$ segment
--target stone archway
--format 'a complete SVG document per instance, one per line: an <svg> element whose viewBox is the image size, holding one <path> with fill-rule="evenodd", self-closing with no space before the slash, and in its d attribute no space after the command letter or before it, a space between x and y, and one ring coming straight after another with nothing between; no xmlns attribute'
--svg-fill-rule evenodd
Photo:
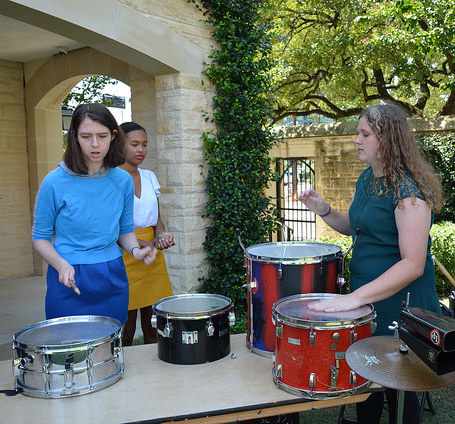
<svg viewBox="0 0 455 424"><path fill-rule="evenodd" d="M201 86L201 69L210 52L211 36L200 22L200 12L182 0L176 15L175 4L167 4L156 11L152 6L153 2L145 0L139 5L129 5L113 0L102 2L104 6L111 5L113 10L95 13L93 8L99 4L83 0L73 3L63 10L56 1L45 1L38 4L26 0L2 1L0 13L55 32L90 46L71 51L65 56L55 56L21 64L7 63L6 68L12 64L18 81L21 73L24 85L20 94L18 85L13 101L19 103L18 123L22 139L26 141L26 150L21 151L21 167L26 167L28 172L22 169L20 191L26 191L26 199L22 199L11 208L13 219L16 210L27 211L27 215L21 220L19 237L10 236L24 255L20 259L26 263L31 255L30 231L31 213L36 192L43 177L61 158L61 131L60 104L65 95L80 79L92 74L104 74L122 81L132 88L132 119L140 122L148 131L152 147L146 167L155 170L162 186L161 210L166 219L168 228L176 235L177 245L166 258L175 293L192 291L205 271L203 243L205 224L200 212L205 201L204 182L200 167L203 162L202 132L213 129L202 119L201 110L211 111L211 93L209 85ZM27 269L19 268L17 259L0 278L27 275ZM43 266L36 261L34 273L43 272ZM1 251L0 266L5 264ZM0 138L3 129L0 124Z"/></svg>

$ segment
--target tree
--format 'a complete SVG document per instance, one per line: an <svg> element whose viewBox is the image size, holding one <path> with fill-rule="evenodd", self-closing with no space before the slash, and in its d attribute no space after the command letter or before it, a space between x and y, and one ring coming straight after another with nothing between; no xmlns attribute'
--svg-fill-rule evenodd
<svg viewBox="0 0 455 424"><path fill-rule="evenodd" d="M347 0L274 0L272 11L264 14L263 18L275 24L275 37L274 54L280 64L274 71L277 98L274 121L278 121L287 116L306 116L317 114L337 120L357 115L366 105L385 101L398 104L413 116L428 116L455 114L455 0L399 0L393 1Z"/></svg>
<svg viewBox="0 0 455 424"><path fill-rule="evenodd" d="M103 97L103 90L108 84L115 85L118 81L107 76L101 75L95 75L83 79L74 87L62 103L62 105L70 109L74 110L76 106L82 103L100 103L109 106L109 101L105 101Z"/></svg>

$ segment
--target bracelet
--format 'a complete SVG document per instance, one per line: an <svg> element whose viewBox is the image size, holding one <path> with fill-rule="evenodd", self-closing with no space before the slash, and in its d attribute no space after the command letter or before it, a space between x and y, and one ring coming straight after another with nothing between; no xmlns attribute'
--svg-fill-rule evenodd
<svg viewBox="0 0 455 424"><path fill-rule="evenodd" d="M134 249L140 249L140 247L139 246L135 246L131 249L130 253L132 253L130 254L134 256L133 253Z"/></svg>
<svg viewBox="0 0 455 424"><path fill-rule="evenodd" d="M321 215L318 215L322 218L323 218L327 216L331 213L331 207L329 203L328 207L329 205L328 211L325 213Z"/></svg>

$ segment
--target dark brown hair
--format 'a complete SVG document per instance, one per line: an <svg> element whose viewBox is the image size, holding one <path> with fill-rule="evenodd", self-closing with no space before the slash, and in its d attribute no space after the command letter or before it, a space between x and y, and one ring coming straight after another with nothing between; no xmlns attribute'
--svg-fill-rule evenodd
<svg viewBox="0 0 455 424"><path fill-rule="evenodd" d="M87 104L80 104L75 110L73 114L67 138L67 148L64 155L64 161L67 167L74 172L80 174L88 174L88 169L83 156L77 137L79 127L84 119L88 118L108 128L111 134L115 135L114 139L111 141L109 149L103 161L103 165L106 169L118 166L125 162L125 153L124 148L125 140L123 132L119 127L115 118L106 106L98 103L89 103Z"/></svg>
<svg viewBox="0 0 455 424"><path fill-rule="evenodd" d="M415 194L406 179L406 174L411 175L425 200L433 210L438 211L443 207L443 192L440 177L422 155L411 131L408 124L406 115L400 107L392 104L384 104L366 108L358 118L365 117L373 132L379 140L378 154L375 169L384 176L384 185L387 191L392 187L397 196L398 207L402 207L402 196L400 185L404 182L415 198Z"/></svg>
<svg viewBox="0 0 455 424"><path fill-rule="evenodd" d="M125 122L120 125L120 128L123 130L124 134L128 134L129 132L136 131L142 131L147 134L145 129L140 125L138 123L134 122L130 121L132 122Z"/></svg>

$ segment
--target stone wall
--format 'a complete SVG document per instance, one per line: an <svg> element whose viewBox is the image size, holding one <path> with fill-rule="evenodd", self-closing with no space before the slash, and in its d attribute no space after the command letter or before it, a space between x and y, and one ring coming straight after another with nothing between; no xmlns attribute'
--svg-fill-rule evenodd
<svg viewBox="0 0 455 424"><path fill-rule="evenodd" d="M62 10L55 1L43 4L43 15L39 15L39 4L31 5L31 16L39 16L40 21L50 20L48 25L39 22L46 29L53 28L61 34L80 41L92 41L96 46L70 50L66 56L57 55L23 63L0 62L0 144L2 165L0 169L0 279L33 274L42 275L47 267L37 255L33 255L30 237L31 217L35 195L43 178L62 159L62 142L60 104L70 89L80 80L89 75L108 75L130 85L132 92L132 118L145 127L149 136L149 152L143 167L155 171L162 187L160 202L161 214L168 230L175 234L177 245L164 253L175 294L195 291L200 276L206 272L207 266L202 245L205 235L205 222L201 216L205 198L204 181L202 173L203 157L202 132L214 129L205 121L201 111L211 111L212 89L202 75L203 62L208 60L213 40L210 27L203 23L202 13L193 5L185 0L169 0L165 2L153 0L123 1L108 0L96 5L89 15L77 1ZM99 9L107 5L113 6L105 14ZM134 19L140 19L137 27L132 26ZM13 142L12 135L20 139Z"/></svg>
<svg viewBox="0 0 455 424"><path fill-rule="evenodd" d="M357 135L357 123L336 123L334 124L319 124L304 126L297 126L283 127L284 135L284 142L280 143L272 150L271 155L275 157L291 158L304 157L315 159L315 188L333 208L347 212L353 195L357 179L366 166L358 160L358 152L354 141ZM455 132L455 116L433 118L413 118L408 121L416 137L427 134L434 133ZM335 236L339 234L326 226L321 218L316 217L316 231L317 237L326 236Z"/></svg>
<svg viewBox="0 0 455 424"><path fill-rule="evenodd" d="M0 279L18 275L30 275L33 271L33 264L31 248L30 224L28 165L26 129L24 125L25 115L23 76L22 65L14 62L0 60L0 199Z"/></svg>

